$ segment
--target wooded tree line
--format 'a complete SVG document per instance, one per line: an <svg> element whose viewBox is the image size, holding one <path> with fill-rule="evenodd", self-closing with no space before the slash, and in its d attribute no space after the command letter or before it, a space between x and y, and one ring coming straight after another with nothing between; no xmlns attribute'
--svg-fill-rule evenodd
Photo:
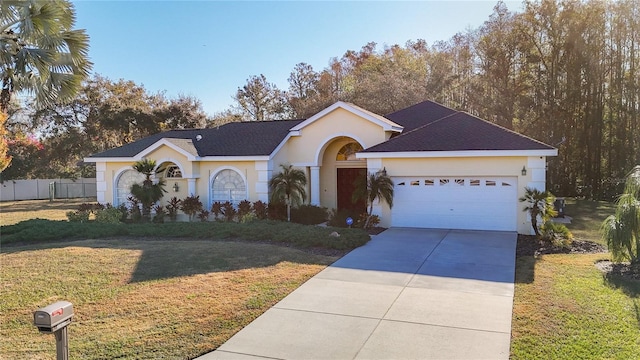
<svg viewBox="0 0 640 360"><path fill-rule="evenodd" d="M549 183L554 193L610 199L621 191L624 176L640 159L640 2L636 0L610 2L569 0L565 1L544 0L526 3L521 13L510 12L503 3L498 3L489 19L480 28L455 35L450 39L429 46L422 40L408 42L403 46L393 45L377 51L375 42L367 44L358 51L348 51L340 58L333 58L326 69L316 72L307 64L298 64L289 77L289 88L285 96L287 106L269 107L268 96L248 96L267 89L264 77L251 79L238 93L241 114L245 119L280 118L290 116L307 117L337 100L349 101L379 114L386 114L428 99L468 112L507 128L512 129L559 148L559 157L549 159ZM253 116L251 109L271 109L270 115Z"/></svg>
<svg viewBox="0 0 640 360"><path fill-rule="evenodd" d="M467 31L431 45L422 40L380 48L372 42L330 60L327 68L316 70L306 63L297 64L288 78L289 88L284 90L269 82L264 75L252 76L235 94L236 105L207 119L198 100L190 97L167 99L161 94L149 95L142 87L127 81L114 82L100 77L88 81L77 99L69 105L53 107L35 112L14 112L8 120L8 127L15 138L31 133L46 134L41 139L43 150L53 155L46 162L58 167L46 171L76 171L75 163L83 157L168 128L212 126L232 121L258 121L308 117L338 100L348 101L379 114L386 114L428 99L465 111L559 148L559 157L549 159L548 180L552 192L559 195L610 199L620 191L623 177L640 159L640 0L624 0L615 2L544 0L526 3L522 12L510 12L502 2L496 5L494 12L480 28Z"/></svg>

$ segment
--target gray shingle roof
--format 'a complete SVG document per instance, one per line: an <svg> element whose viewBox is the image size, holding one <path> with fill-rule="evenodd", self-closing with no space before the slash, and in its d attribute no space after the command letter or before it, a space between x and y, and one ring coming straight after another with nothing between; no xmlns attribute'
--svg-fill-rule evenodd
<svg viewBox="0 0 640 360"><path fill-rule="evenodd" d="M364 150L365 153L376 152L401 152L424 151L462 151L485 150L549 150L554 148L546 144L481 119L464 112L455 112L436 120L428 118L426 124L416 128L412 131L406 132L387 141ZM410 122L415 124L417 119L414 113L409 113L411 117ZM396 117L395 122L402 123L402 118Z"/></svg>
<svg viewBox="0 0 640 360"><path fill-rule="evenodd" d="M425 101L404 109L385 115L385 117L404 127L403 133L406 133L417 128L457 112L457 111L432 101Z"/></svg>
<svg viewBox="0 0 640 360"><path fill-rule="evenodd" d="M90 158L133 157L163 138L168 139L182 139L190 141L200 157L209 156L263 156L271 154L286 136L291 128L299 124L303 120L284 120L282 121L247 122L230 123L216 128L198 129L173 130L152 135L123 146L92 155ZM178 146L190 152L188 148L188 142L173 142ZM201 141L196 139L196 135L202 135Z"/></svg>
<svg viewBox="0 0 640 360"><path fill-rule="evenodd" d="M431 101L426 101L384 116L389 120L404 127L403 132L387 141L364 150L365 153L378 152L447 151L491 150L545 150L554 148L546 144L483 120L464 112L460 112ZM248 122L230 123L216 128L176 130L155 134L123 146L92 155L91 158L103 158L134 157L161 139L166 139L178 147L200 157L211 156L269 156L285 138L291 129L305 120L284 120L282 121ZM195 139L197 135L203 136L200 140Z"/></svg>

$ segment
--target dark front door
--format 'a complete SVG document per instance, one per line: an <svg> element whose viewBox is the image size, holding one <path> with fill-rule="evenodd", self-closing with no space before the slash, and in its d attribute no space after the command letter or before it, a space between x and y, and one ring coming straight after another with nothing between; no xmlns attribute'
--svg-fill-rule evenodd
<svg viewBox="0 0 640 360"><path fill-rule="evenodd" d="M361 199L356 202L352 202L352 196L356 187L356 184L359 178L362 180L366 175L367 171L365 168L337 168L337 206L339 210L346 209L351 210L359 214L366 211L366 204L365 199Z"/></svg>

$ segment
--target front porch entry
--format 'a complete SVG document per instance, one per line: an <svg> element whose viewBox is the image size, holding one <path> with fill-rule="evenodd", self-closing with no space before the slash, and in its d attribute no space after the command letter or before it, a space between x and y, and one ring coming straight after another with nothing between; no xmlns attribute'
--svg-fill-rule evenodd
<svg viewBox="0 0 640 360"><path fill-rule="evenodd" d="M337 208L340 210L350 210L359 214L366 211L366 204L365 199L360 199L353 203L352 197L357 185L357 181L365 181L362 178L366 176L367 172L367 168L337 168Z"/></svg>

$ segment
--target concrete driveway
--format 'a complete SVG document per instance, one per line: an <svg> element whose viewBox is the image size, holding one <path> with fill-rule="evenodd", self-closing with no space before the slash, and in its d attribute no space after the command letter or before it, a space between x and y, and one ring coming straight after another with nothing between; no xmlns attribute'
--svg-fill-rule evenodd
<svg viewBox="0 0 640 360"><path fill-rule="evenodd" d="M203 360L224 359L508 359L509 355L514 279L516 232L502 232L393 228L376 236L366 245L351 252L309 280L214 351L199 358Z"/></svg>

